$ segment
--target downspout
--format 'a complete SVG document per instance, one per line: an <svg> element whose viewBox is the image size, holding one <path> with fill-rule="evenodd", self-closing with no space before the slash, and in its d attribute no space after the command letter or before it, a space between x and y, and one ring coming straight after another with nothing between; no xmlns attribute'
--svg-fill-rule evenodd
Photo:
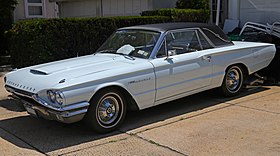
<svg viewBox="0 0 280 156"><path fill-rule="evenodd" d="M217 0L217 7L216 12L217 10L216 15L216 24L218 27L219 23L220 11L220 4L221 0Z"/></svg>
<svg viewBox="0 0 280 156"><path fill-rule="evenodd" d="M102 18L103 16L103 0L100 0L101 4L100 5L101 14L100 14Z"/></svg>
<svg viewBox="0 0 280 156"><path fill-rule="evenodd" d="M210 7L210 22L212 25L213 21L213 0L210 0L209 4L210 3L209 5Z"/></svg>

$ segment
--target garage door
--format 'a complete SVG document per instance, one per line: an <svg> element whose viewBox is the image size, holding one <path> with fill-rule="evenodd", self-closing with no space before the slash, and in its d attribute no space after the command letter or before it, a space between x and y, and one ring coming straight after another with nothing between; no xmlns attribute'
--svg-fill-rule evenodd
<svg viewBox="0 0 280 156"><path fill-rule="evenodd" d="M252 22L271 23L276 21L280 21L280 0L241 0L240 3L240 16L241 26L243 26L246 22L250 21Z"/></svg>

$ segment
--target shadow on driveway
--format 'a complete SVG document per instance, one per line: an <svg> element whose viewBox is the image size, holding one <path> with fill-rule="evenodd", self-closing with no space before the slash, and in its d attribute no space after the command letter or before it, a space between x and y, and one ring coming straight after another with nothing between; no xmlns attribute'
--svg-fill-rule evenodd
<svg viewBox="0 0 280 156"><path fill-rule="evenodd" d="M50 121L42 119L33 118L28 115L2 120L0 123L0 128L15 136L21 140L32 146L41 152L46 153L73 146L85 143L97 141L103 139L120 134L124 132L138 128L178 116L210 107L224 102L267 90L267 88L260 88L253 90L244 92L239 96L232 98L222 98L213 90L200 93L177 100L161 105L140 111L128 112L124 123L120 129L122 131L117 131L107 134L97 134L89 129L81 122L70 124L65 124L54 121ZM10 101L2 100L0 103L0 107L4 108L11 111L19 111L14 107L9 106ZM0 137L8 141L17 146L22 147L16 141L6 138L0 134ZM21 148L27 148L26 146Z"/></svg>
<svg viewBox="0 0 280 156"><path fill-rule="evenodd" d="M18 102L14 100L10 99L3 99L5 100L0 100L0 107L1 107L7 110L15 112L22 112L26 111L22 104L21 104Z"/></svg>

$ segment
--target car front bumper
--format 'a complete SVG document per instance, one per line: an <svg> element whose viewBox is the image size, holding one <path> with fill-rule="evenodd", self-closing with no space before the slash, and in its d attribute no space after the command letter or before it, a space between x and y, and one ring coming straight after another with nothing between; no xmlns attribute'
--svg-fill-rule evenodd
<svg viewBox="0 0 280 156"><path fill-rule="evenodd" d="M29 114L36 117L41 117L50 120L54 120L65 123L73 123L82 120L88 110L89 104L88 102L82 102L69 105L62 107L55 107L51 105L50 105L42 99L35 95L30 96L30 95L23 94L10 87L6 87L7 90L12 93L11 97L16 100L21 102Z"/></svg>

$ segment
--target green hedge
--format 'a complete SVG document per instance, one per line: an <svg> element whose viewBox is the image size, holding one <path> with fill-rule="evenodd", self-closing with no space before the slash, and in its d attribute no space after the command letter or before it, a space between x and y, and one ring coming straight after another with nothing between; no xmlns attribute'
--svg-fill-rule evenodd
<svg viewBox="0 0 280 156"><path fill-rule="evenodd" d="M209 0L178 0L176 3L176 8L181 9L205 9L209 10L210 9L209 4Z"/></svg>
<svg viewBox="0 0 280 156"><path fill-rule="evenodd" d="M71 18L49 19L41 19L22 21L15 23L12 29L8 32L11 57L12 65L18 68L52 61L84 55L90 54L97 50L98 47L107 39L110 34L118 28L128 26L144 24L157 23L169 22L170 18L157 16L147 17L136 16L134 17L121 17L99 18Z"/></svg>
<svg viewBox="0 0 280 156"><path fill-rule="evenodd" d="M140 14L143 16L165 16L169 17L171 21L176 22L204 22L202 23L208 22L208 21L210 17L210 12L209 10L205 10L199 9L200 10L194 9L158 9L160 10L155 10L145 11Z"/></svg>

